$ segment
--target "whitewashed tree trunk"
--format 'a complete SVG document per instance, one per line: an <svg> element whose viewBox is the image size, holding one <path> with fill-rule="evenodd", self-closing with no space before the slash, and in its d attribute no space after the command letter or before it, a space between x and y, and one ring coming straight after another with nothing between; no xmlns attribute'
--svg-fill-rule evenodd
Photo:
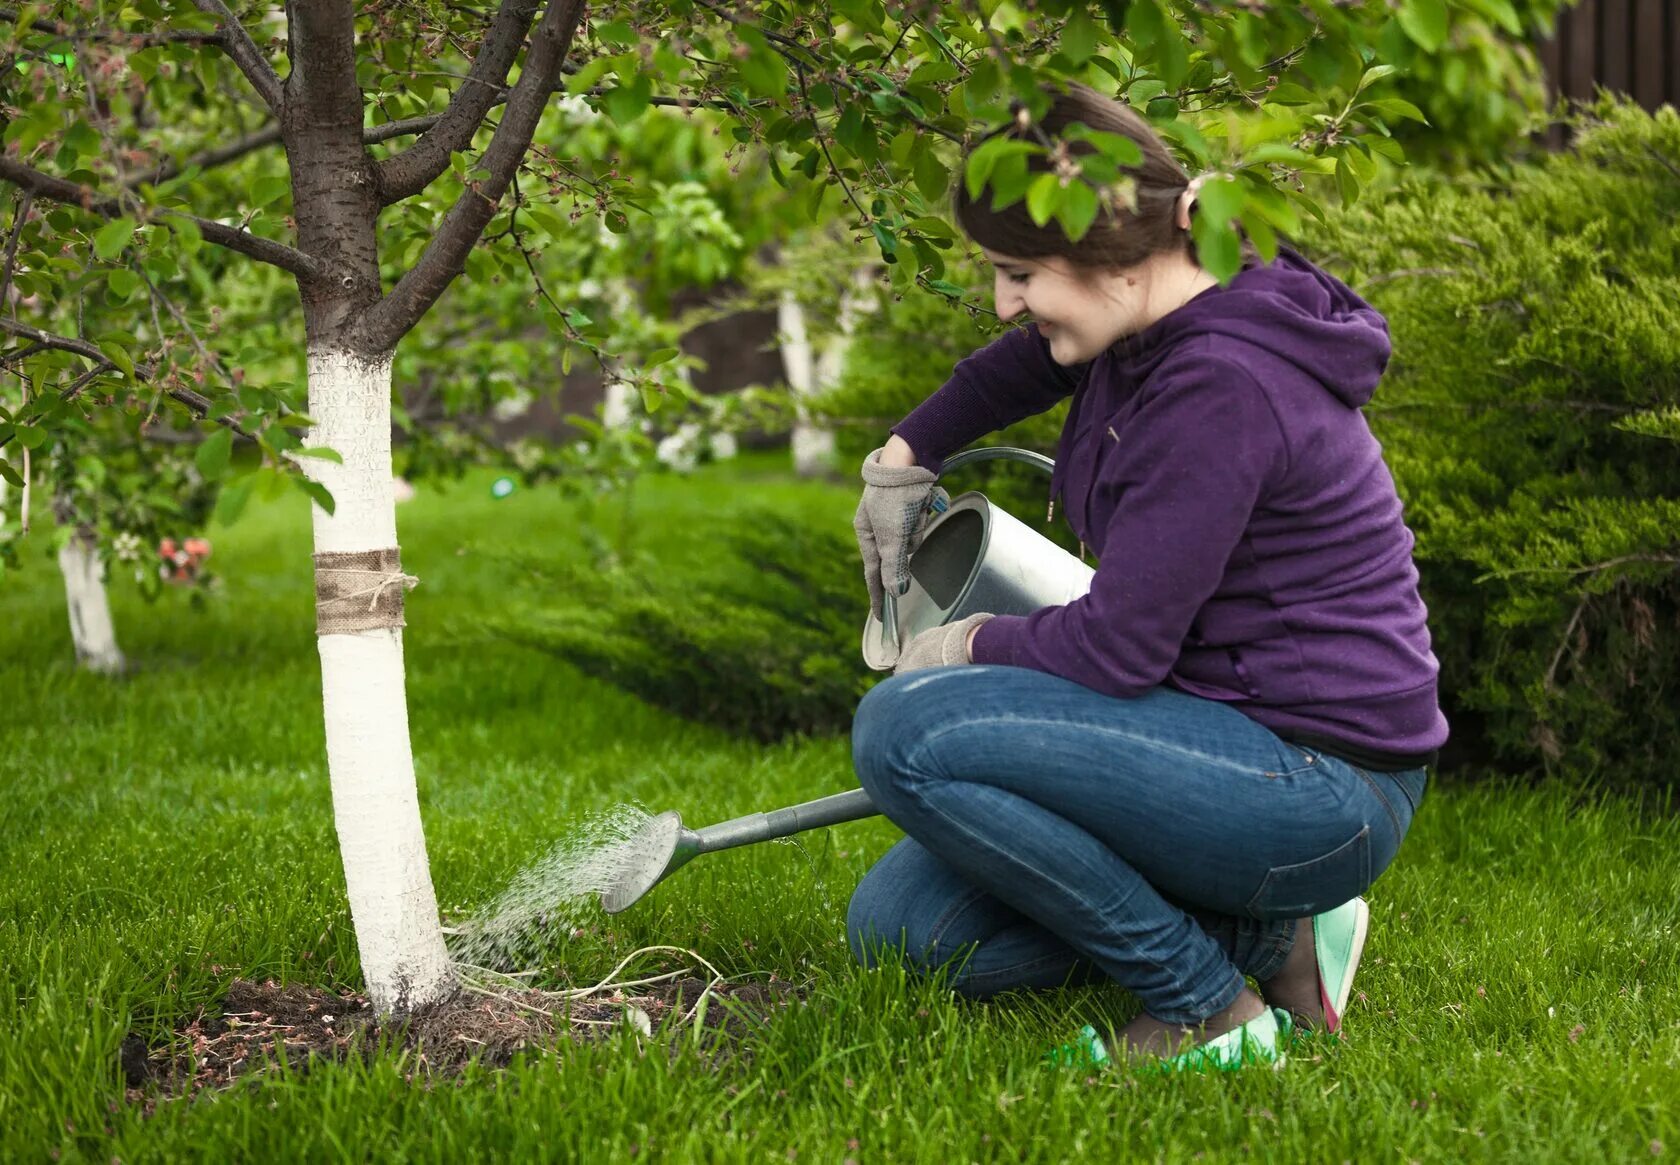
<svg viewBox="0 0 1680 1165"><path fill-rule="evenodd" d="M842 296L838 318L838 332L818 347L811 341L803 309L791 292L784 292L778 306L778 323L786 378L795 395L796 419L791 439L796 474L807 477L824 475L834 467L835 441L834 432L811 422L803 399L833 387L839 379L858 318L865 310L867 293L873 276L869 267L860 267L854 274L853 285Z"/></svg>
<svg viewBox="0 0 1680 1165"><path fill-rule="evenodd" d="M335 819L353 920L369 993L377 1013L403 1011L453 994L457 981L443 938L426 852L408 729L401 628L319 636L327 752ZM334 495L335 513L312 508L315 552L359 552L397 547L390 442L390 359L374 362L346 352L315 350L308 357L309 408L316 423L309 444L334 448L344 464L306 458L307 471Z"/></svg>
<svg viewBox="0 0 1680 1165"><path fill-rule="evenodd" d="M105 674L121 673L126 663L117 643L105 585L105 572L95 536L87 529L76 529L58 552L58 562L64 582L72 639L78 663L89 670Z"/></svg>
<svg viewBox="0 0 1680 1165"><path fill-rule="evenodd" d="M609 359L602 372L606 379L601 423L608 428L624 428L634 424L636 407L635 392L632 385L620 378L621 364L617 359ZM613 279L607 289L616 312L622 317L629 315L637 310L634 293L623 279Z"/></svg>

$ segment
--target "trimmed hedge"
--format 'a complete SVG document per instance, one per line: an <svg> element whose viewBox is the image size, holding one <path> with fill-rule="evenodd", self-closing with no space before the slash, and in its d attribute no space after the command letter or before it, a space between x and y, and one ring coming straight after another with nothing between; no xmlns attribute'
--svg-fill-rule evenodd
<svg viewBox="0 0 1680 1165"><path fill-rule="evenodd" d="M859 643L867 597L855 546L847 533L814 528L761 508L733 514L717 533L720 553L733 560L732 581L698 588L693 580L657 570L611 573L574 569L561 581L568 593L587 600L587 610L569 606L563 613L522 612L500 621L498 631L507 638L558 655L587 674L606 680L683 717L766 742L793 735L829 735L848 731L858 700L879 677L862 664Z"/></svg>

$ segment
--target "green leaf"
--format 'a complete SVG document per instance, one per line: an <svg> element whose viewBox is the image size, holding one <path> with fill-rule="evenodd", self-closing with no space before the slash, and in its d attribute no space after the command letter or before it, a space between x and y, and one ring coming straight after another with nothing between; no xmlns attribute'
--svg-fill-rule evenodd
<svg viewBox="0 0 1680 1165"><path fill-rule="evenodd" d="M134 362L125 345L114 341L110 336L101 337L99 344L101 352L108 359L131 380L137 379Z"/></svg>
<svg viewBox="0 0 1680 1165"><path fill-rule="evenodd" d="M914 127L903 130L894 137L889 146L889 155L896 165L903 166L909 163L913 151L921 139Z"/></svg>
<svg viewBox="0 0 1680 1165"><path fill-rule="evenodd" d="M1099 41L1099 30L1081 3L1064 27L1061 40L1061 51L1076 65L1082 64L1096 54Z"/></svg>
<svg viewBox="0 0 1680 1165"><path fill-rule="evenodd" d="M1029 216L1036 225L1043 226L1055 215L1063 200L1063 188L1057 175L1050 173L1036 175L1028 187L1026 200Z"/></svg>
<svg viewBox="0 0 1680 1165"><path fill-rule="evenodd" d="M652 351L644 363L644 367L651 368L656 367L669 361L679 354L679 349L674 347L667 347Z"/></svg>
<svg viewBox="0 0 1680 1165"><path fill-rule="evenodd" d="M636 42L636 33L626 20L614 20L594 26L593 30L596 37L602 43L622 48L629 47Z"/></svg>
<svg viewBox="0 0 1680 1165"><path fill-rule="evenodd" d="M134 271L126 268L119 268L110 272L107 282L112 293L122 300L126 300L137 292L142 285L142 278Z"/></svg>
<svg viewBox="0 0 1680 1165"><path fill-rule="evenodd" d="M330 492L321 483L299 475L291 475L292 479L315 503L330 516L334 513L336 504Z"/></svg>
<svg viewBox="0 0 1680 1165"><path fill-rule="evenodd" d="M1196 196L1197 216L1205 218L1217 226L1226 226L1241 213L1246 197L1243 184L1233 179L1217 178L1206 182L1198 191Z"/></svg>
<svg viewBox="0 0 1680 1165"><path fill-rule="evenodd" d="M1361 192L1361 186L1356 174L1344 157L1338 161L1335 173L1338 191L1344 206L1353 206L1357 201Z"/></svg>
<svg viewBox="0 0 1680 1165"><path fill-rule="evenodd" d="M229 484L220 491L217 497L214 514L215 519L220 525L231 526L243 512L253 492L253 485L248 479Z"/></svg>
<svg viewBox="0 0 1680 1165"><path fill-rule="evenodd" d="M1362 103L1362 108L1370 109L1380 116L1390 119L1406 118L1428 125L1428 119L1416 105L1402 98L1390 97Z"/></svg>
<svg viewBox="0 0 1680 1165"><path fill-rule="evenodd" d="M1031 177L1025 156L1017 154L1002 158L994 170L991 181L993 196L991 205L994 210L1002 209L1019 201L1025 196Z"/></svg>
<svg viewBox="0 0 1680 1165"><path fill-rule="evenodd" d="M1299 106L1321 104L1322 98L1299 84L1292 82L1281 82L1270 90L1264 97L1264 103L1288 106Z"/></svg>
<svg viewBox="0 0 1680 1165"><path fill-rule="evenodd" d="M252 186L250 205L256 209L264 209L290 194L290 181L287 176L271 176L256 179Z"/></svg>
<svg viewBox="0 0 1680 1165"><path fill-rule="evenodd" d="M621 126L631 124L650 106L652 91L651 80L644 74L637 74L627 83L618 85L602 95L600 105L614 123Z"/></svg>
<svg viewBox="0 0 1680 1165"><path fill-rule="evenodd" d="M233 434L230 429L218 426L198 447L195 453L195 463L201 475L207 480L217 480L226 469L230 460Z"/></svg>
<svg viewBox="0 0 1680 1165"><path fill-rule="evenodd" d="M293 450L291 455L295 457L311 457L337 464L343 464L343 459L340 453L333 448L322 446L314 446Z"/></svg>
<svg viewBox="0 0 1680 1165"><path fill-rule="evenodd" d="M1096 192L1085 183L1076 181L1065 188L1062 204L1057 215L1070 240L1077 242L1087 234L1097 215L1100 204Z"/></svg>
<svg viewBox="0 0 1680 1165"><path fill-rule="evenodd" d="M49 436L45 429L29 425L16 425L14 429L14 438L20 446L33 451L39 449L47 442Z"/></svg>
<svg viewBox="0 0 1680 1165"><path fill-rule="evenodd" d="M65 134L61 148L82 157L95 158L101 154L101 140L98 133L84 121L78 119Z"/></svg>
<svg viewBox="0 0 1680 1165"><path fill-rule="evenodd" d="M118 257L131 242L136 229L136 221L130 218L124 217L109 221L94 236L94 250L96 257L103 261L111 261Z"/></svg>
<svg viewBox="0 0 1680 1165"><path fill-rule="evenodd" d="M650 414L656 413L663 406L665 395L656 384L644 382L638 386L645 411Z"/></svg>
<svg viewBox="0 0 1680 1165"><path fill-rule="evenodd" d="M1243 217L1243 225L1261 258L1268 263L1275 259L1278 252L1278 238L1273 228L1265 218L1258 214L1250 214Z"/></svg>
<svg viewBox="0 0 1680 1165"><path fill-rule="evenodd" d="M1439 51L1448 36L1449 18L1446 0L1404 0L1395 16L1404 31L1424 51L1432 53Z"/></svg>
<svg viewBox="0 0 1680 1165"><path fill-rule="evenodd" d="M574 95L582 94L593 88L614 66L614 58L604 56L595 58L584 65L576 73L569 76L565 83L568 94Z"/></svg>
<svg viewBox="0 0 1680 1165"><path fill-rule="evenodd" d="M1074 123L1063 131L1062 136L1069 140L1089 142L1105 157L1121 167L1141 165L1143 160L1142 150L1138 143L1121 134L1105 131L1094 130L1080 123Z"/></svg>
<svg viewBox="0 0 1680 1165"><path fill-rule="evenodd" d="M870 227L876 239L884 261L890 263L896 262L896 252L897 244L892 232L879 222L873 222Z"/></svg>
<svg viewBox="0 0 1680 1165"><path fill-rule="evenodd" d="M23 478L4 458L0 458L0 478L21 489L25 483Z"/></svg>
<svg viewBox="0 0 1680 1165"><path fill-rule="evenodd" d="M997 164L1005 158L1039 152L1039 147L1029 143L1000 136L988 139L970 153L967 164L965 182L969 199L977 201L991 178Z"/></svg>
<svg viewBox="0 0 1680 1165"><path fill-rule="evenodd" d="M755 95L770 98L785 98L788 91L788 71L786 63L779 53L767 47L754 49L739 65L739 74L747 89Z"/></svg>
<svg viewBox="0 0 1680 1165"><path fill-rule="evenodd" d="M1201 265L1222 282L1227 282L1241 267L1241 247L1240 238L1232 227L1216 223L1211 219L1198 214L1191 228L1196 243L1198 260Z"/></svg>
<svg viewBox="0 0 1680 1165"><path fill-rule="evenodd" d="M932 149L928 148L919 152L915 159L914 168L914 179L918 190L924 198L931 202L943 196L949 182L949 172L945 164L941 162Z"/></svg>
<svg viewBox="0 0 1680 1165"><path fill-rule="evenodd" d="M1125 30L1137 49L1147 49L1154 45L1166 29L1166 18L1156 0L1134 0L1126 11Z"/></svg>
<svg viewBox="0 0 1680 1165"><path fill-rule="evenodd" d="M1356 89L1356 93L1361 92L1372 84L1398 72L1397 66L1387 64L1380 64L1366 69L1360 80Z"/></svg>

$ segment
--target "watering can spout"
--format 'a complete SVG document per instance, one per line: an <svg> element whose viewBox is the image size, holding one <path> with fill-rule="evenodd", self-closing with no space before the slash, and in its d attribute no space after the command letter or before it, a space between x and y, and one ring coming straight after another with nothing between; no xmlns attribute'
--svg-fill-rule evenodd
<svg viewBox="0 0 1680 1165"><path fill-rule="evenodd" d="M601 894L602 907L608 914L620 913L649 892L655 885L699 855L785 836L815 828L861 819L879 813L864 791L857 789L766 813L753 813L697 830L684 827L679 812L669 810L651 819L639 834L625 845L625 855L614 881Z"/></svg>

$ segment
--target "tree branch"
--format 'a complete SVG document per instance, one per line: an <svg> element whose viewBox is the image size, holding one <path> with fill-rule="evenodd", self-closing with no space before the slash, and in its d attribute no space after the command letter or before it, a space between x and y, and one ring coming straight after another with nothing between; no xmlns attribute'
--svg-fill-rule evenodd
<svg viewBox="0 0 1680 1165"><path fill-rule="evenodd" d="M508 97L506 110L479 164L491 175L483 183L471 183L447 213L434 238L416 263L381 300L366 312L356 329L356 348L369 352L387 352L419 320L465 266L468 255L493 216L532 139L539 120L561 77L561 67L572 44L584 7L584 0L549 0L527 53L521 76Z"/></svg>
<svg viewBox="0 0 1680 1165"><path fill-rule="evenodd" d="M282 83L270 63L258 48L247 31L222 0L194 0L195 5L202 11L221 20L221 45L270 109L278 114L282 108L284 100Z"/></svg>
<svg viewBox="0 0 1680 1165"><path fill-rule="evenodd" d="M154 213L194 223L205 239L291 272L301 279L315 278L323 272L322 264L314 258L283 244L222 223L171 210L154 208ZM101 196L93 189L35 170L9 158L0 157L0 181L9 182L37 196L78 207L92 214L109 219L124 217L124 209L117 200Z"/></svg>
<svg viewBox="0 0 1680 1165"><path fill-rule="evenodd" d="M390 205L422 191L449 166L450 154L468 147L488 111L506 97L506 79L520 48L524 45L537 5L537 0L503 0L481 43L470 70L438 121L407 149L376 164L375 179L381 205Z"/></svg>
<svg viewBox="0 0 1680 1165"><path fill-rule="evenodd" d="M85 386L104 371L116 370L117 366L95 345L86 341L45 332L12 320L0 318L0 330L28 339L41 347L67 351L84 357L95 363L95 367L72 383L60 396L62 400L71 401L77 398ZM163 393L183 405L199 419L205 419L213 406L210 399L193 390L177 386L162 388ZM236 436L255 441L256 437L247 431L232 417L217 417L215 422L231 430ZM142 381L150 381L154 372L151 367L136 366L135 378ZM0 440L1 447L12 438L8 436Z"/></svg>
<svg viewBox="0 0 1680 1165"><path fill-rule="evenodd" d="M282 132L278 125L270 125L227 145L202 151L180 162L162 161L151 171L135 178L132 185L143 183L157 185L170 180L195 167L206 170L235 160L257 150L281 142ZM365 128L362 137L364 145L378 144L393 138L421 132L436 124L442 114L434 114L394 121Z"/></svg>
<svg viewBox="0 0 1680 1165"><path fill-rule="evenodd" d="M31 31L40 30L57 37L75 42L110 43L134 49L177 43L188 43L221 45L225 39L222 31L168 30L143 33L104 29L82 29L57 21L37 18L31 21L29 27ZM19 12L10 8L0 8L0 22L17 24Z"/></svg>
<svg viewBox="0 0 1680 1165"><path fill-rule="evenodd" d="M20 192L14 218L13 226L5 248L3 259L3 270L0 270L0 312L4 312L7 308L17 248L22 228L28 216L34 196L32 192L26 189Z"/></svg>

